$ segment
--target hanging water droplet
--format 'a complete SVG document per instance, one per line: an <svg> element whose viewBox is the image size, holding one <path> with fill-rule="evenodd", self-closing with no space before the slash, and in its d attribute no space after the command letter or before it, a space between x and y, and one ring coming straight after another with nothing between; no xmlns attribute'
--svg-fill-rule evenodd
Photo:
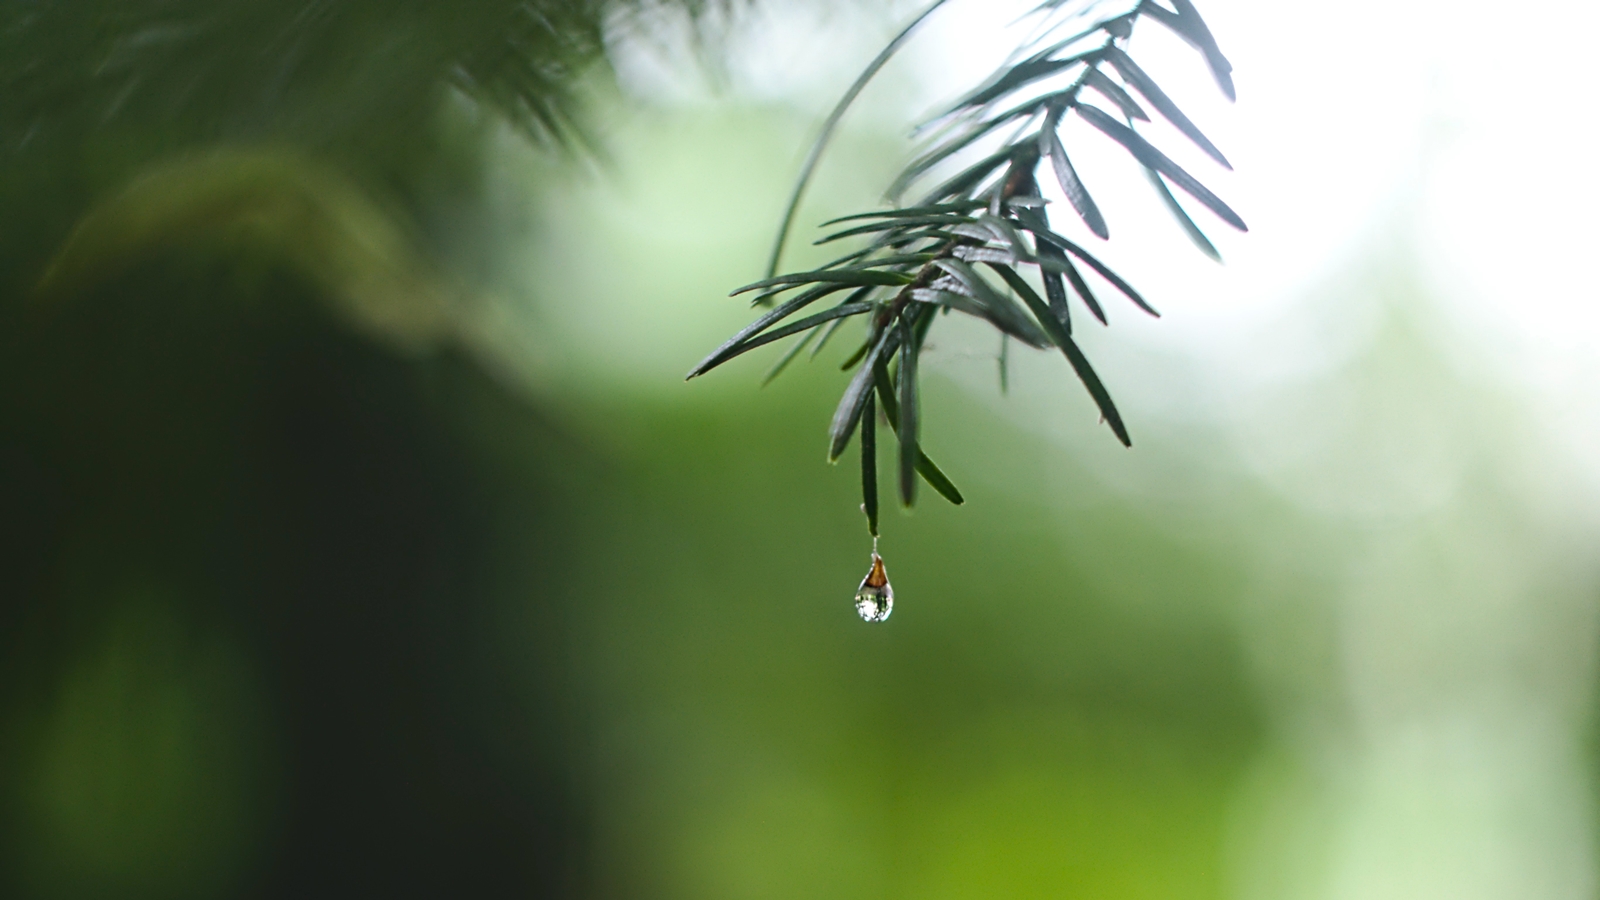
<svg viewBox="0 0 1600 900"><path fill-rule="evenodd" d="M871 568L862 582L855 596L855 607L861 618L867 622L881 622L888 618L893 608L893 589L889 582L882 559L877 553L873 551Z"/></svg>

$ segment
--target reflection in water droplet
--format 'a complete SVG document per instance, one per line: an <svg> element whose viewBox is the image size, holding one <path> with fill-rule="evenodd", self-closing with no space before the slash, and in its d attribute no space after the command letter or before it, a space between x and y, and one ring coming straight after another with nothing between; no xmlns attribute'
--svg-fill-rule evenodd
<svg viewBox="0 0 1600 900"><path fill-rule="evenodd" d="M883 561L875 551L872 555L872 566L855 594L855 607L861 618L867 622L881 622L888 618L893 608L893 590L888 580Z"/></svg>

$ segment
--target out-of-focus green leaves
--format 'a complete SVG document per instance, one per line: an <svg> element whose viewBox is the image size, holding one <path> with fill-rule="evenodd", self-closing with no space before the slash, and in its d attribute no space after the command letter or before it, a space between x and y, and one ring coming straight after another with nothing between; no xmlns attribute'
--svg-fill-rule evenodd
<svg viewBox="0 0 1600 900"><path fill-rule="evenodd" d="M23 872L0 871L8 884L38 886L37 896L173 895L216 896L248 866L259 843L259 823L270 805L261 742L267 731L260 686L243 649L222 635L201 633L184 621L168 589L145 585L117 592L105 624L64 668L52 710L29 730L7 729L24 753L0 758L22 765L24 786L15 808L6 809L7 826L23 826L4 856Z"/></svg>
<svg viewBox="0 0 1600 900"><path fill-rule="evenodd" d="M722 0L486 0L457 4L353 0L213 3L208 0L32 0L0 6L0 193L7 211L0 225L0 293L17 300L39 287L58 301L147 266L179 258L235 261L247 272L289 271L314 286L353 327L410 351L453 337L486 293L489 222L486 157L509 136L561 154L593 154L585 109L607 76L607 37L624 35L642 6L703 12L730 6Z"/></svg>
<svg viewBox="0 0 1600 900"><path fill-rule="evenodd" d="M596 763L607 787L598 815L605 842L596 855L618 897L774 898L900 896L954 898L1079 896L1213 900L1229 896L1241 787L1266 743L1246 663L1225 618L1245 572L1161 502L1062 503L1063 491L1094 490L1095 477L1076 460L961 394L928 393L925 418L966 423L948 466L975 472L991 465L1012 475L980 479L959 511L924 496L913 521L879 521L897 611L885 626L852 627L851 591L868 566L867 546L838 536L855 515L856 461L820 479L804 467L806 419L827 414L832 397L788 389L703 409L632 401L616 410L652 435L595 501L585 562L602 569L582 587L607 601L586 608L602 668L595 689L604 721ZM1053 466L1052 479L1023 488L1012 474Z"/></svg>
<svg viewBox="0 0 1600 900"><path fill-rule="evenodd" d="M453 86L499 109L530 136L555 145L572 146L578 139L578 90L586 70L603 61L605 16L612 5L591 0L496 0L444 5L353 0L332 4L310 0L218 4L201 0L149 2L39 0L8 7L0 34L0 139L10 151L63 134L162 123L173 132L206 129L216 139L260 138L263 131L310 145L361 141L364 130L398 138L428 114L436 97Z"/></svg>
<svg viewBox="0 0 1600 900"><path fill-rule="evenodd" d="M202 248L272 260L293 270L341 306L356 326L408 348L416 348L445 333L453 292L420 261L416 243L348 177L297 152L278 148L213 150L150 169L83 217L44 273L39 288L45 302L64 302L165 251Z"/></svg>

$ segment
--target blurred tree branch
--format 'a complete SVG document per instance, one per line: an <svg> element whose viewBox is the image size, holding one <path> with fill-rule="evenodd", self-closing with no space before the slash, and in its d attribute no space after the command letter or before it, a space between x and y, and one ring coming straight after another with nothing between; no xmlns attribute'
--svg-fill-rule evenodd
<svg viewBox="0 0 1600 900"><path fill-rule="evenodd" d="M483 155L496 122L508 122L529 140L559 154L593 154L597 144L584 130L583 100L591 79L606 74L606 33L641 8L669 7L701 17L720 0L285 0L84 0L28 0L0 7L0 193L8 206L0 234L0 291L26 297L40 286L59 299L163 250L186 246L276 260L320 286L366 329L411 345L438 327L451 291L431 268L438 248L429 241L431 207L481 203Z"/></svg>

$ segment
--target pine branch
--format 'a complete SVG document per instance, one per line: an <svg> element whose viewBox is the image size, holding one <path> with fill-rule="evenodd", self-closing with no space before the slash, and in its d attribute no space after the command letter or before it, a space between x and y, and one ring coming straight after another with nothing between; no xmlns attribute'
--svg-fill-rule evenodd
<svg viewBox="0 0 1600 900"><path fill-rule="evenodd" d="M798 334L804 343L824 327L828 336L848 317L866 321L867 339L845 365L856 370L830 425L829 460L841 456L858 426L872 444L878 406L900 442L898 486L905 506L913 504L918 474L951 502L961 503L960 493L923 453L916 399L917 361L936 313L953 310L980 319L1011 340L1061 351L1119 442L1131 447L1131 439L1111 395L1072 335L1068 286L1097 321L1107 321L1079 268L1085 265L1146 313L1159 315L1131 285L1088 250L1052 229L1038 184L1042 168L1058 181L1075 215L1100 239L1110 238L1104 216L1072 164L1059 130L1066 115L1074 114L1125 150L1153 181L1165 205L1200 249L1215 258L1215 247L1174 198L1169 185L1188 194L1229 226L1245 232L1246 224L1227 204L1140 134L1135 124L1152 120L1147 105L1220 165L1231 168L1225 156L1131 57L1125 48L1137 22L1153 18L1199 50L1225 96L1234 99L1231 68L1193 4L1176 0L1170 9L1153 1L1047 0L1033 10L1041 25L1008 63L921 129L934 133L929 148L905 167L886 192L896 204L916 189L922 194L909 205L845 216L823 226L847 225L816 240L867 239L867 246L816 270L778 275L775 270L798 202L830 135L861 88L944 0L938 0L913 20L860 76L830 116L810 154L782 219L767 278L734 293L761 289L757 304L777 306L727 342L688 374L691 379L776 338ZM878 533L876 468L863 465L863 498L871 532ZM798 310L830 294L852 288L847 298L827 311L784 326ZM998 148L928 184L966 150L998 142ZM1031 270L1045 288L1042 298L1023 273ZM979 266L999 276L1003 288L986 279ZM1013 137L995 139L1007 127Z"/></svg>

